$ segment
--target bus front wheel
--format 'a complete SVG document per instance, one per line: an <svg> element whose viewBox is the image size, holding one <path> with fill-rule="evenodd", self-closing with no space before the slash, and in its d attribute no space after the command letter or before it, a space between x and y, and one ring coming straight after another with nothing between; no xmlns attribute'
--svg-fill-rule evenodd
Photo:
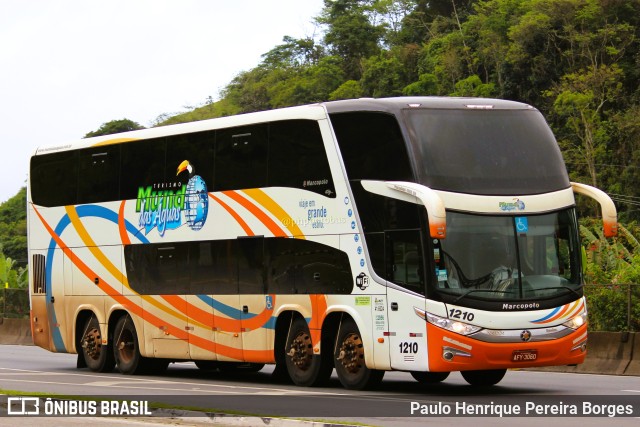
<svg viewBox="0 0 640 427"><path fill-rule="evenodd" d="M365 355L363 342L357 326L353 320L349 319L342 323L340 330L334 355L334 361L336 372L341 383L347 389L361 390L373 388L380 383L386 371L370 369L365 365Z"/></svg>
<svg viewBox="0 0 640 427"><path fill-rule="evenodd" d="M506 369L497 369L495 370L485 370L465 371L461 371L461 374L468 383L473 386L490 386L494 385L498 383L502 380L506 373Z"/></svg>
<svg viewBox="0 0 640 427"><path fill-rule="evenodd" d="M96 317L92 315L85 324L81 341L82 354L86 364L89 369L95 372L111 372L115 365L115 361L112 352L107 344L103 344L102 335L98 321Z"/></svg>
<svg viewBox="0 0 640 427"><path fill-rule="evenodd" d="M410 373L414 379L420 383L427 384L439 383L443 381L449 376L450 372L427 372L411 371Z"/></svg>
<svg viewBox="0 0 640 427"><path fill-rule="evenodd" d="M321 355L315 355L313 349L313 345L310 332L306 322L302 317L295 317L291 324L285 349L285 361L288 374L292 381L299 386L315 386L320 385L326 382L330 376L332 368Z"/></svg>

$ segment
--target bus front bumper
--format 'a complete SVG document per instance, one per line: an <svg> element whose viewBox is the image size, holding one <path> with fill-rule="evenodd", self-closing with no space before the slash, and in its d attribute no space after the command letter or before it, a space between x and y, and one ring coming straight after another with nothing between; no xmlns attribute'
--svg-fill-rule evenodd
<svg viewBox="0 0 640 427"><path fill-rule="evenodd" d="M586 324L564 337L546 341L524 342L506 342L492 343L457 334L427 323L429 366L429 371L440 372L472 370L505 369L548 366L573 365L583 363L586 356L587 330Z"/></svg>

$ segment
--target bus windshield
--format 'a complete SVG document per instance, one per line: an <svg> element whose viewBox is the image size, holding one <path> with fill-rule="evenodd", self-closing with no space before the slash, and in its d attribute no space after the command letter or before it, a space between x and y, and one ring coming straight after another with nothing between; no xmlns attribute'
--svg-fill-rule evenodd
<svg viewBox="0 0 640 427"><path fill-rule="evenodd" d="M427 187L438 190L481 195L538 194L569 188L570 184L562 156L552 132L541 114L535 109L502 110L498 109L416 109L404 110L411 137L412 149L418 163L417 172L419 182Z"/></svg>
<svg viewBox="0 0 640 427"><path fill-rule="evenodd" d="M466 306L473 306L475 301L521 302L547 300L565 296L575 299L577 295L582 295L581 284L580 247L578 241L577 223L574 208L546 214L522 216L498 216L476 215L454 212L447 212L447 238L435 241L434 251L437 281L436 292L450 302Z"/></svg>

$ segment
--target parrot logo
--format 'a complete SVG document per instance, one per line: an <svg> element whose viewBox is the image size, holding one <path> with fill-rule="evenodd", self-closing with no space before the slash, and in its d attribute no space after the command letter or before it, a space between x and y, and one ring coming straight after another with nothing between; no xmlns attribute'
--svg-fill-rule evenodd
<svg viewBox="0 0 640 427"><path fill-rule="evenodd" d="M194 231L200 230L205 224L208 214L208 193L206 183L199 175L195 175L195 168L188 160L184 160L177 168L176 177L185 171L189 173L189 179L186 187L185 202L185 216L187 225Z"/></svg>

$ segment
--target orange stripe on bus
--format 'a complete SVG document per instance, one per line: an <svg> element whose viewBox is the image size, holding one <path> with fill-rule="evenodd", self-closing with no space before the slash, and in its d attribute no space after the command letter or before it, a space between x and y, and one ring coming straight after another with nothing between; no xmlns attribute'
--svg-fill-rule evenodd
<svg viewBox="0 0 640 427"><path fill-rule="evenodd" d="M260 313L248 319L233 319L215 315L192 304L178 296L174 295L162 295L162 298L178 309L185 309L190 318L204 325L210 329L214 327L219 331L224 332L241 332L243 328L252 330L264 327L266 323L270 320L273 312L273 308L264 310ZM275 295L271 295L273 303L275 301Z"/></svg>
<svg viewBox="0 0 640 427"><path fill-rule="evenodd" d="M231 198L253 214L257 218L269 229L274 236L279 237L286 237L287 235L274 221L261 210L256 206L249 201L234 191L225 191L222 193Z"/></svg>
<svg viewBox="0 0 640 427"><path fill-rule="evenodd" d="M135 292L130 286L127 277L109 260L95 243L82 223L75 209L71 205L65 208L74 228L83 242L89 249L99 263L104 267L122 284L129 289ZM170 315L186 323L188 322L187 317L180 312L176 312L161 304L153 298L147 295L141 295L141 297L152 305ZM95 277L88 277L93 280ZM199 326L207 327L204 324Z"/></svg>
<svg viewBox="0 0 640 427"><path fill-rule="evenodd" d="M545 323L549 323L554 321L560 318L572 308L574 308L576 304L579 301L576 301L576 302L568 304L567 304L554 316L546 321Z"/></svg>
<svg viewBox="0 0 640 427"><path fill-rule="evenodd" d="M118 216L118 225L120 237L123 245L127 245L131 244L128 234L126 230L126 219L124 213L125 205L126 201L122 201L119 211Z"/></svg>
<svg viewBox="0 0 640 427"><path fill-rule="evenodd" d="M223 207L238 223L243 229L248 236L254 236L255 234L248 225L241 217L238 213L233 210L232 208L217 197L210 193L209 192L209 197L215 201Z"/></svg>
<svg viewBox="0 0 640 427"><path fill-rule="evenodd" d="M278 218L283 225L290 231L292 235L302 239L305 238L304 234L290 215L264 191L260 189L248 189L242 191L255 200L277 218Z"/></svg>
<svg viewBox="0 0 640 427"><path fill-rule="evenodd" d="M266 362L270 362L274 361L273 350L246 350L225 346L188 333L173 325L165 325L166 322L152 314L133 302L123 295L116 293L115 289L111 286L75 255L59 236L53 230L34 206L34 210L45 228L50 235L78 269L88 278L92 280L96 277L100 278L98 286L100 289L126 308L130 313L134 314L157 327L162 326L166 326L168 333L179 339L187 340L192 344L203 349L228 357L241 360L245 357L255 360L263 360Z"/></svg>

